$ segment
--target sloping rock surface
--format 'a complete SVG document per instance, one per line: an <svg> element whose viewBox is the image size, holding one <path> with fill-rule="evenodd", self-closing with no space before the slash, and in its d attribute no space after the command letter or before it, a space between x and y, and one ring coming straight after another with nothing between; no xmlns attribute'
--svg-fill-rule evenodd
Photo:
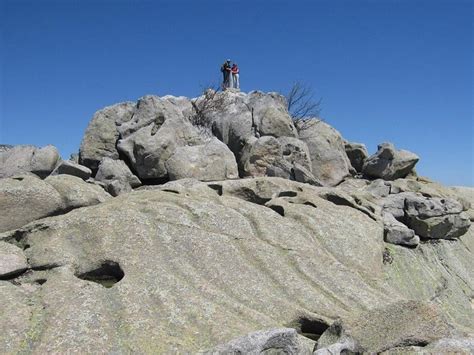
<svg viewBox="0 0 474 355"><path fill-rule="evenodd" d="M278 178L262 178L245 180L230 180L205 184L192 180L176 181L151 189L129 193L93 206L77 209L66 214L41 220L16 231L0 234L0 239L29 246L25 251L32 273L17 280L18 286L3 285L2 302L15 310L15 321L6 332L0 332L0 344L11 351L41 353L76 351L159 353L188 352L210 349L251 332L297 324L317 338L336 318L349 319L355 312L384 307L405 299L425 301L436 300L450 324L463 331L474 329L470 296L474 289L474 275L471 267L472 253L464 242L473 238L471 231L459 239L460 243L442 241L412 249L383 243L383 225L355 207L339 205L318 197L319 188ZM318 328L304 326L313 319L320 319Z"/></svg>

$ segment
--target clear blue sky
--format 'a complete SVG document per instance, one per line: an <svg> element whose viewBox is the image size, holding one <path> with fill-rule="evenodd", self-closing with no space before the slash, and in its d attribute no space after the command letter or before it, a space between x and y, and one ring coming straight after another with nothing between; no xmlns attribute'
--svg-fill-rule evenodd
<svg viewBox="0 0 474 355"><path fill-rule="evenodd" d="M392 141L398 147L420 154L419 173L450 185L474 185L473 158L473 1L400 0L356 1L195 1L29 0L0 0L0 65L0 144L55 144L65 158L77 150L86 126L96 110L118 102L137 99L146 94L196 96L205 85L220 79L219 64L228 57L240 64L242 90L287 91L294 81L299 80L309 84L323 100L322 116L349 140L365 143L372 154L379 142Z"/></svg>

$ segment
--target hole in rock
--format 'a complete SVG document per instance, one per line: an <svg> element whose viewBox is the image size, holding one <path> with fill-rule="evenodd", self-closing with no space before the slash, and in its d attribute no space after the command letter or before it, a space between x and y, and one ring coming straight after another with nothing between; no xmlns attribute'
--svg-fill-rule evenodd
<svg viewBox="0 0 474 355"><path fill-rule="evenodd" d="M314 203L307 201L303 203L305 204L303 205L307 205L312 207L317 208L317 207Z"/></svg>
<svg viewBox="0 0 474 355"><path fill-rule="evenodd" d="M294 327L297 331L297 332L306 337L313 340L317 341L324 332L329 328L329 324L324 321L320 319L315 319L317 318L312 319L305 317L301 317L294 322Z"/></svg>
<svg viewBox="0 0 474 355"><path fill-rule="evenodd" d="M283 191L279 193L278 197L295 197L297 196L297 192L293 191Z"/></svg>
<svg viewBox="0 0 474 355"><path fill-rule="evenodd" d="M268 207L273 210L279 214L284 217L285 213L284 215L284 208L282 206L276 205L272 205L268 206Z"/></svg>
<svg viewBox="0 0 474 355"><path fill-rule="evenodd" d="M40 284L38 285L42 285L48 280L44 279L38 279L34 281L36 282L34 283Z"/></svg>
<svg viewBox="0 0 474 355"><path fill-rule="evenodd" d="M223 189L222 185L218 184L209 184L208 187L216 191L219 196L222 196L223 194Z"/></svg>
<svg viewBox="0 0 474 355"><path fill-rule="evenodd" d="M84 280L93 282L98 283L107 288L111 288L113 286L118 282L123 279L124 273L119 264L113 261L104 261L99 267L95 269L79 275L77 277Z"/></svg>
<svg viewBox="0 0 474 355"><path fill-rule="evenodd" d="M25 250L30 248L30 244L26 244L23 246L23 250Z"/></svg>

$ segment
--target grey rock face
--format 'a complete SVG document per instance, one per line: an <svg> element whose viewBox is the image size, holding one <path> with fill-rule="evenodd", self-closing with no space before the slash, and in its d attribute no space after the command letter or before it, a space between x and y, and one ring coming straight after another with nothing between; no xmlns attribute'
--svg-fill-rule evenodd
<svg viewBox="0 0 474 355"><path fill-rule="evenodd" d="M348 157L352 166L357 172L361 173L362 171L363 165L365 161L368 157L368 152L366 147L364 144L352 142L345 142L345 150Z"/></svg>
<svg viewBox="0 0 474 355"><path fill-rule="evenodd" d="M208 181L238 178L238 169L234 154L229 150L227 146L216 138L214 138L202 145L178 147L170 158L166 161L165 166L168 172L169 180L176 180L186 178L194 178L203 181Z"/></svg>
<svg viewBox="0 0 474 355"><path fill-rule="evenodd" d="M282 148L280 142L275 138L271 136L265 136L258 139L254 138L249 139L244 147L240 161L242 171L244 176L251 176L255 177L262 176L266 176L268 168L274 165L276 161L282 157Z"/></svg>
<svg viewBox="0 0 474 355"><path fill-rule="evenodd" d="M288 137L282 137L278 138L279 143L280 142L282 150L282 157L292 165L298 164L309 172L311 173L312 167L309 150L306 144L302 141L296 138Z"/></svg>
<svg viewBox="0 0 474 355"><path fill-rule="evenodd" d="M471 225L469 217L465 212L458 214L454 214L437 217L422 219L415 217L409 217L408 222L409 227L413 229L420 237L427 239L452 239L457 238L465 234Z"/></svg>
<svg viewBox="0 0 474 355"><path fill-rule="evenodd" d="M382 216L384 224L384 240L389 243L393 244L410 246L414 246L418 245L420 240L413 230L409 229L407 226L400 222L395 219L392 214L384 212Z"/></svg>
<svg viewBox="0 0 474 355"><path fill-rule="evenodd" d="M309 150L312 167L312 172L316 179L326 186L334 186L341 182L344 178L350 176L351 165L349 160L345 151L344 142L339 132L324 122L320 121L315 121L315 123L307 126L305 129L300 130L299 135L301 140L307 144Z"/></svg>
<svg viewBox="0 0 474 355"><path fill-rule="evenodd" d="M113 196L117 196L122 193L126 193L141 185L141 181L132 173L127 165L122 160L115 160L106 157L102 159L99 165L95 180L105 184L105 189Z"/></svg>
<svg viewBox="0 0 474 355"><path fill-rule="evenodd" d="M16 246L2 241L0 241L0 279L4 279L12 277L22 272L28 268L28 265L26 257L24 254L23 250Z"/></svg>
<svg viewBox="0 0 474 355"><path fill-rule="evenodd" d="M254 332L242 337L233 340L225 344L220 345L211 350L203 353L216 354L249 354L256 355L271 351L286 354L301 354L302 350L299 341L297 333L295 329L287 328L283 328L279 329L274 329Z"/></svg>
<svg viewBox="0 0 474 355"><path fill-rule="evenodd" d="M253 91L247 95L245 103L253 113L254 120L257 126L257 130L260 136L268 135L276 137L298 137L297 131L287 110L286 105L286 99L281 95L277 93L265 93L258 91Z"/></svg>
<svg viewBox="0 0 474 355"><path fill-rule="evenodd" d="M60 158L58 151L54 146L49 145L42 148L26 145L19 145L0 152L0 178L5 178L26 173L33 173L42 178L44 178L50 174L54 169Z"/></svg>
<svg viewBox="0 0 474 355"><path fill-rule="evenodd" d="M318 339L318 350L323 348L352 339L355 345L354 351L361 352L381 352L396 347L411 344L426 344L451 335L451 327L436 307L427 303L412 301L401 301L382 307L359 313L347 319L337 321Z"/></svg>
<svg viewBox="0 0 474 355"><path fill-rule="evenodd" d="M95 173L102 158L107 157L114 159L118 159L119 155L116 148L116 143L119 138L119 134L117 126L130 120L135 110L135 103L131 102L125 102L109 106L96 112L93 117L88 126L82 140L79 153L79 163L90 168Z"/></svg>
<svg viewBox="0 0 474 355"><path fill-rule="evenodd" d="M181 116L164 118L163 123L156 124L156 123L140 128L125 138L120 140L117 146L120 152L126 155L135 171L141 180L154 179L164 179L168 177L168 173L165 163L174 153L177 147L189 145L198 145L203 143L202 138L196 128L192 126L188 120Z"/></svg>
<svg viewBox="0 0 474 355"><path fill-rule="evenodd" d="M58 165L52 173L52 175L66 174L78 177L84 180L86 180L90 177L92 173L91 169L79 164L72 161L68 161L62 160Z"/></svg>
<svg viewBox="0 0 474 355"><path fill-rule="evenodd" d="M470 226L470 221L468 215L462 212L463 208L461 204L455 200L451 199L429 198L418 196L409 195L405 200L405 217L407 225L415 231L420 237L430 239L441 239L439 238L450 239L456 238L466 233Z"/></svg>
<svg viewBox="0 0 474 355"><path fill-rule="evenodd" d="M383 143L378 146L378 151L373 155L366 159L362 170L364 174L370 177L381 178L387 180L393 180L406 177L413 169L420 158L415 154L405 150L396 150L393 144L389 143Z"/></svg>

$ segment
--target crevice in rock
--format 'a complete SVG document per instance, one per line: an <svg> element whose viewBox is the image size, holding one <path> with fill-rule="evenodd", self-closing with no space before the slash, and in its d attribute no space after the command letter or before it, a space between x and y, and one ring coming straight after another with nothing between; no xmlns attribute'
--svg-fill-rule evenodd
<svg viewBox="0 0 474 355"><path fill-rule="evenodd" d="M297 196L297 192L293 191L281 191L278 195L278 197L295 197Z"/></svg>
<svg viewBox="0 0 474 355"><path fill-rule="evenodd" d="M124 273L122 269L118 263L113 261L104 261L99 267L90 271L77 275L76 276L82 280L91 281L100 284L106 288L110 288L123 279Z"/></svg>
<svg viewBox="0 0 474 355"><path fill-rule="evenodd" d="M330 325L323 320L303 316L290 323L289 327L294 328L298 333L307 338L317 341L324 332L328 329Z"/></svg>
<svg viewBox="0 0 474 355"><path fill-rule="evenodd" d="M63 266L56 263L52 263L50 264L46 264L38 266L37 266L30 268L35 271L51 270L55 268L57 268Z"/></svg>
<svg viewBox="0 0 474 355"><path fill-rule="evenodd" d="M36 283L40 285L42 285L48 280L46 279L38 279L34 281Z"/></svg>
<svg viewBox="0 0 474 355"><path fill-rule="evenodd" d="M158 178L140 179L143 185L162 185L170 181L167 175L166 177ZM135 172L134 174L136 175Z"/></svg>
<svg viewBox="0 0 474 355"><path fill-rule="evenodd" d="M268 207L279 214L284 217L285 216L284 207L279 205L268 205L270 206L266 206Z"/></svg>
<svg viewBox="0 0 474 355"><path fill-rule="evenodd" d="M318 207L313 203L309 201L307 201L302 204L304 205L310 206L316 208Z"/></svg>
<svg viewBox="0 0 474 355"><path fill-rule="evenodd" d="M163 189L160 191L176 194L180 194L180 192L176 190L168 189Z"/></svg>
<svg viewBox="0 0 474 355"><path fill-rule="evenodd" d="M219 196L222 196L223 194L223 186L219 184L208 184L208 187L216 191Z"/></svg>
<svg viewBox="0 0 474 355"><path fill-rule="evenodd" d="M10 273L6 274L0 276L0 280L5 281L11 281L17 278L22 275L29 270L26 268L24 269L20 269Z"/></svg>

